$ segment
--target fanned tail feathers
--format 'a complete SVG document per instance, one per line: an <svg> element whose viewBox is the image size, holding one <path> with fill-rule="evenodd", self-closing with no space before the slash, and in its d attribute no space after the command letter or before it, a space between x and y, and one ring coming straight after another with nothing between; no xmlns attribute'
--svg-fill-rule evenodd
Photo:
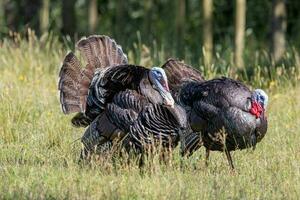
<svg viewBox="0 0 300 200"><path fill-rule="evenodd" d="M203 76L202 76L201 72L186 64L178 60L171 58L167 60L167 61L162 67L165 71L167 75L169 84L171 88L176 87L181 84L185 81L196 81L203 82L204 80Z"/></svg>
<svg viewBox="0 0 300 200"><path fill-rule="evenodd" d="M85 108L85 96L84 96L80 94L80 90L83 90L80 83L82 78L81 75L81 65L79 61L76 57L72 52L71 52L67 54L65 58L59 74L59 81L58 88L60 91L60 101L62 108L63 112L66 114L77 112L84 112ZM83 88L88 91L88 86L87 88Z"/></svg>
<svg viewBox="0 0 300 200"><path fill-rule="evenodd" d="M89 36L91 37L81 39L77 44L77 46L83 56L88 63L96 68L104 68L119 65L126 64L128 63L127 58L127 57L123 52L121 46L120 46L112 39L107 36L99 36L93 35L95 36Z"/></svg>
<svg viewBox="0 0 300 200"><path fill-rule="evenodd" d="M95 36L97 35L82 39L77 43L77 47L85 59L87 63L86 67L82 69L79 59L71 52L67 54L63 62L59 75L59 79L58 88L60 91L60 101L62 108L64 114L68 114L77 112L82 113L77 115L72 119L72 123L76 126L87 126L90 122L89 118L85 117L86 104L89 87L94 76L94 74L97 68L105 68L118 65L127 64L127 56L123 52L121 47L113 40L106 36Z"/></svg>

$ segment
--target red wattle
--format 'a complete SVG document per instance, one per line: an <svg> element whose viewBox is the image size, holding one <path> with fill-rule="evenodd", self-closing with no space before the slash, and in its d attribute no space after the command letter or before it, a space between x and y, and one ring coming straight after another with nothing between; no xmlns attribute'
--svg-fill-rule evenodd
<svg viewBox="0 0 300 200"><path fill-rule="evenodd" d="M261 114L263 111L263 110L262 106L258 103L254 101L254 102L251 103L251 106L250 113L256 116L256 118L259 118Z"/></svg>

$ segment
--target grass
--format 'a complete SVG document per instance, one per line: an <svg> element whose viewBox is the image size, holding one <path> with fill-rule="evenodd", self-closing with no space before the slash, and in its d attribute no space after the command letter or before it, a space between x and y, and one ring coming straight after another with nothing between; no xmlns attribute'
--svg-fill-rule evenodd
<svg viewBox="0 0 300 200"><path fill-rule="evenodd" d="M204 165L204 149L199 151L187 160L181 160L176 149L172 161L168 166L160 164L157 158L147 164L144 170L140 170L137 165L133 164L128 165L118 160L114 162L107 160L94 160L90 165L78 165L78 158L81 145L77 140L82 134L84 129L73 128L70 123L71 116L66 116L61 113L58 99L57 80L60 64L67 50L52 36L38 39L31 37L28 42L15 36L15 42L5 40L0 46L0 172L0 199L116 199L290 199L300 199L300 139L299 135L300 125L300 88L298 84L299 76L296 72L300 70L295 58L285 61L291 62L294 68L294 75L286 66L275 68L282 73L267 79L263 72L257 72L258 66L254 66L256 73L249 79L245 79L248 84L262 87L268 91L270 98L268 113L269 129L267 134L254 152L251 150L237 151L233 153L234 160L237 170L235 174L231 173L224 155L220 153L212 153L209 168ZM217 76L220 70L210 71L205 68L207 77ZM227 57L219 58L216 62L215 67L226 61ZM145 55L139 62L159 62L144 59ZM135 54L131 52L130 60L136 60Z"/></svg>

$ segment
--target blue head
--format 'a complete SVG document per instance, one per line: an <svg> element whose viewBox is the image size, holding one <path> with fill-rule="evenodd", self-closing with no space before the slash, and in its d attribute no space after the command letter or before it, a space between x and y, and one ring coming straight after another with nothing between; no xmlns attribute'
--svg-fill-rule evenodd
<svg viewBox="0 0 300 200"><path fill-rule="evenodd" d="M150 71L149 77L151 82L154 86L155 89L158 90L158 91L162 97L165 105L174 106L174 100L171 94L169 89L167 77L165 72L162 68L158 67L153 67Z"/></svg>
<svg viewBox="0 0 300 200"><path fill-rule="evenodd" d="M259 89L255 89L252 94L251 97L251 104L250 113L256 116L256 118L260 118L261 114L265 114L264 113L267 107L268 101L268 96L263 90Z"/></svg>
<svg viewBox="0 0 300 200"><path fill-rule="evenodd" d="M253 93L252 94L252 98L251 96L252 101L254 101L260 104L263 109L264 107L264 110L266 110L268 103L268 95L261 89L255 89Z"/></svg>

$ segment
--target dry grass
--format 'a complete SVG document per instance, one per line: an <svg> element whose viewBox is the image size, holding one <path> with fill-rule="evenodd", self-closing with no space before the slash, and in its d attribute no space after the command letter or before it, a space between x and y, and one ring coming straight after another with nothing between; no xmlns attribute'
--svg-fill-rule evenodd
<svg viewBox="0 0 300 200"><path fill-rule="evenodd" d="M83 129L74 129L70 123L70 116L64 116L60 110L57 92L57 78L60 62L67 51L54 39L50 43L46 38L39 41L26 42L22 40L15 45L5 41L0 49L0 168L0 199L66 199L85 199L89 198L102 199L209 199L300 199L300 139L299 135L300 125L300 88L297 84L292 87L288 82L282 86L274 86L270 80L269 84L270 104L268 112L269 122L269 129L266 136L253 153L251 150L237 151L233 155L237 171L234 175L229 170L225 156L220 153L212 153L209 167L204 167L204 151L200 150L188 160L181 160L176 150L169 166L159 164L158 159L154 158L142 171L134 164L128 165L116 158L114 163L109 160L95 161L88 165L78 165L78 157L81 145L76 139L83 133ZM299 78L292 77L295 81Z"/></svg>

